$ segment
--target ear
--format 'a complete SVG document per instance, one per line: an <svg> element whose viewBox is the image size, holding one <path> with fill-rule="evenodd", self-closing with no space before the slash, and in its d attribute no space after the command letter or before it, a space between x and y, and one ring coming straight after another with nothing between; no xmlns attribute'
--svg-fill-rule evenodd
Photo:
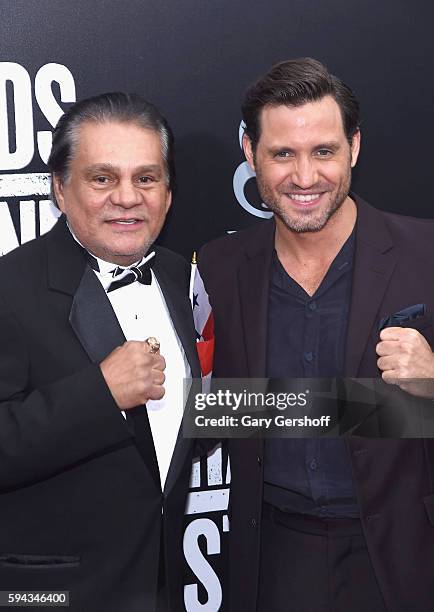
<svg viewBox="0 0 434 612"><path fill-rule="evenodd" d="M242 141L244 153L247 161L253 171L255 172L254 154L253 151L251 139L250 140L249 136L245 133L244 132Z"/></svg>
<svg viewBox="0 0 434 612"><path fill-rule="evenodd" d="M361 135L359 128L355 134L354 134L351 145L351 165L352 169L356 165L359 154L360 149Z"/></svg>
<svg viewBox="0 0 434 612"><path fill-rule="evenodd" d="M166 199L166 207L165 209L166 215L169 210L171 206L172 202L172 193L170 190L167 192Z"/></svg>
<svg viewBox="0 0 434 612"><path fill-rule="evenodd" d="M64 196L63 189L63 185L59 175L53 173L52 178L52 182L53 190L56 200L58 206L61 212L65 213Z"/></svg>

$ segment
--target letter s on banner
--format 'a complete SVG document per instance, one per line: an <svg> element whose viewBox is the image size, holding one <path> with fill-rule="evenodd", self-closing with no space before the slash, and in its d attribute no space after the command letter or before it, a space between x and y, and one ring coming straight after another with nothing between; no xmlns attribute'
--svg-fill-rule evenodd
<svg viewBox="0 0 434 612"><path fill-rule="evenodd" d="M49 63L42 66L38 71L35 78L35 96L40 109L51 125L55 127L60 117L64 114L64 110L60 107L55 98L52 91L52 83L55 82L59 84L61 101L65 103L72 103L76 101L76 93L74 80L73 76L67 67L61 64L53 63ZM37 136L38 148L40 156L43 162L47 163L52 144L52 131L38 131Z"/></svg>
<svg viewBox="0 0 434 612"><path fill-rule="evenodd" d="M203 555L198 545L198 539L200 535L205 536L207 544L207 553L211 555L220 553L220 534L217 526L211 519L201 518L192 521L185 530L183 547L186 560L193 572L201 582L205 588L208 594L208 601L203 605L198 598L198 588L197 584L192 584L184 586L184 602L186 609L190 612L214 612L220 608L222 601L222 588L218 577L211 566Z"/></svg>
<svg viewBox="0 0 434 612"><path fill-rule="evenodd" d="M22 169L29 165L34 155L34 136L32 92L32 86L29 74L25 68L19 64L11 62L0 62L0 170L13 170ZM56 63L49 63L42 66L38 71L35 78L35 97L41 112L54 129L64 110L57 102L52 90L52 83L59 84L61 102L72 103L76 101L75 85L73 76L66 66ZM37 133L38 150L42 161L46 164L51 149L52 139L52 132L48 130L42 130ZM15 129L15 148L9 139L9 117L14 117ZM9 85L11 95L8 101L7 90ZM13 104L13 108L8 109L8 103Z"/></svg>

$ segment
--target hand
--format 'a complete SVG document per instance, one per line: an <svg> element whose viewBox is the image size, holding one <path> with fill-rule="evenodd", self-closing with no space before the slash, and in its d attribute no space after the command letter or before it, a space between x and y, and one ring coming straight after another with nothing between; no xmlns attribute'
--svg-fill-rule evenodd
<svg viewBox="0 0 434 612"><path fill-rule="evenodd" d="M145 342L129 341L113 350L100 364L102 373L114 399L121 410L127 410L146 403L149 399L156 400L162 399L165 392L163 385L165 379L164 370L166 365L163 357L158 353L150 353L150 346Z"/></svg>
<svg viewBox="0 0 434 612"><path fill-rule="evenodd" d="M376 347L376 351L379 356L377 363L379 368L382 372L382 379L389 384L396 384L403 390L419 397L434 398L434 354L425 338L416 330L411 328L392 327L381 330L380 341Z"/></svg>

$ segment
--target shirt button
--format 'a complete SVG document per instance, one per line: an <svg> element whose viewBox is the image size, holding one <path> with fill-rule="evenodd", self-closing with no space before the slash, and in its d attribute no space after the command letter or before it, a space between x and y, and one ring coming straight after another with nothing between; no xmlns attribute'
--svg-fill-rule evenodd
<svg viewBox="0 0 434 612"><path fill-rule="evenodd" d="M309 351L310 352L305 352L304 355L305 360L310 363L311 362L313 361L314 357L314 356L313 352Z"/></svg>
<svg viewBox="0 0 434 612"><path fill-rule="evenodd" d="M257 458L257 462L260 467L262 464L262 459L258 454Z"/></svg>
<svg viewBox="0 0 434 612"><path fill-rule="evenodd" d="M308 303L308 306L311 311L315 311L317 307L317 305L315 301Z"/></svg>
<svg viewBox="0 0 434 612"><path fill-rule="evenodd" d="M314 471L317 470L318 466L316 459L312 459L309 463L309 468Z"/></svg>

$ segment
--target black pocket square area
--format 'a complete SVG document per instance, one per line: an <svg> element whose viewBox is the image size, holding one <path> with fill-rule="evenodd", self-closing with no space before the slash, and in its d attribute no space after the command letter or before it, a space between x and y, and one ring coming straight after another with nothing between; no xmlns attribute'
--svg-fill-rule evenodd
<svg viewBox="0 0 434 612"><path fill-rule="evenodd" d="M379 323L379 331L389 327L405 327L408 323L416 320L426 315L427 309L425 304L415 304L399 311L391 315L382 318Z"/></svg>

